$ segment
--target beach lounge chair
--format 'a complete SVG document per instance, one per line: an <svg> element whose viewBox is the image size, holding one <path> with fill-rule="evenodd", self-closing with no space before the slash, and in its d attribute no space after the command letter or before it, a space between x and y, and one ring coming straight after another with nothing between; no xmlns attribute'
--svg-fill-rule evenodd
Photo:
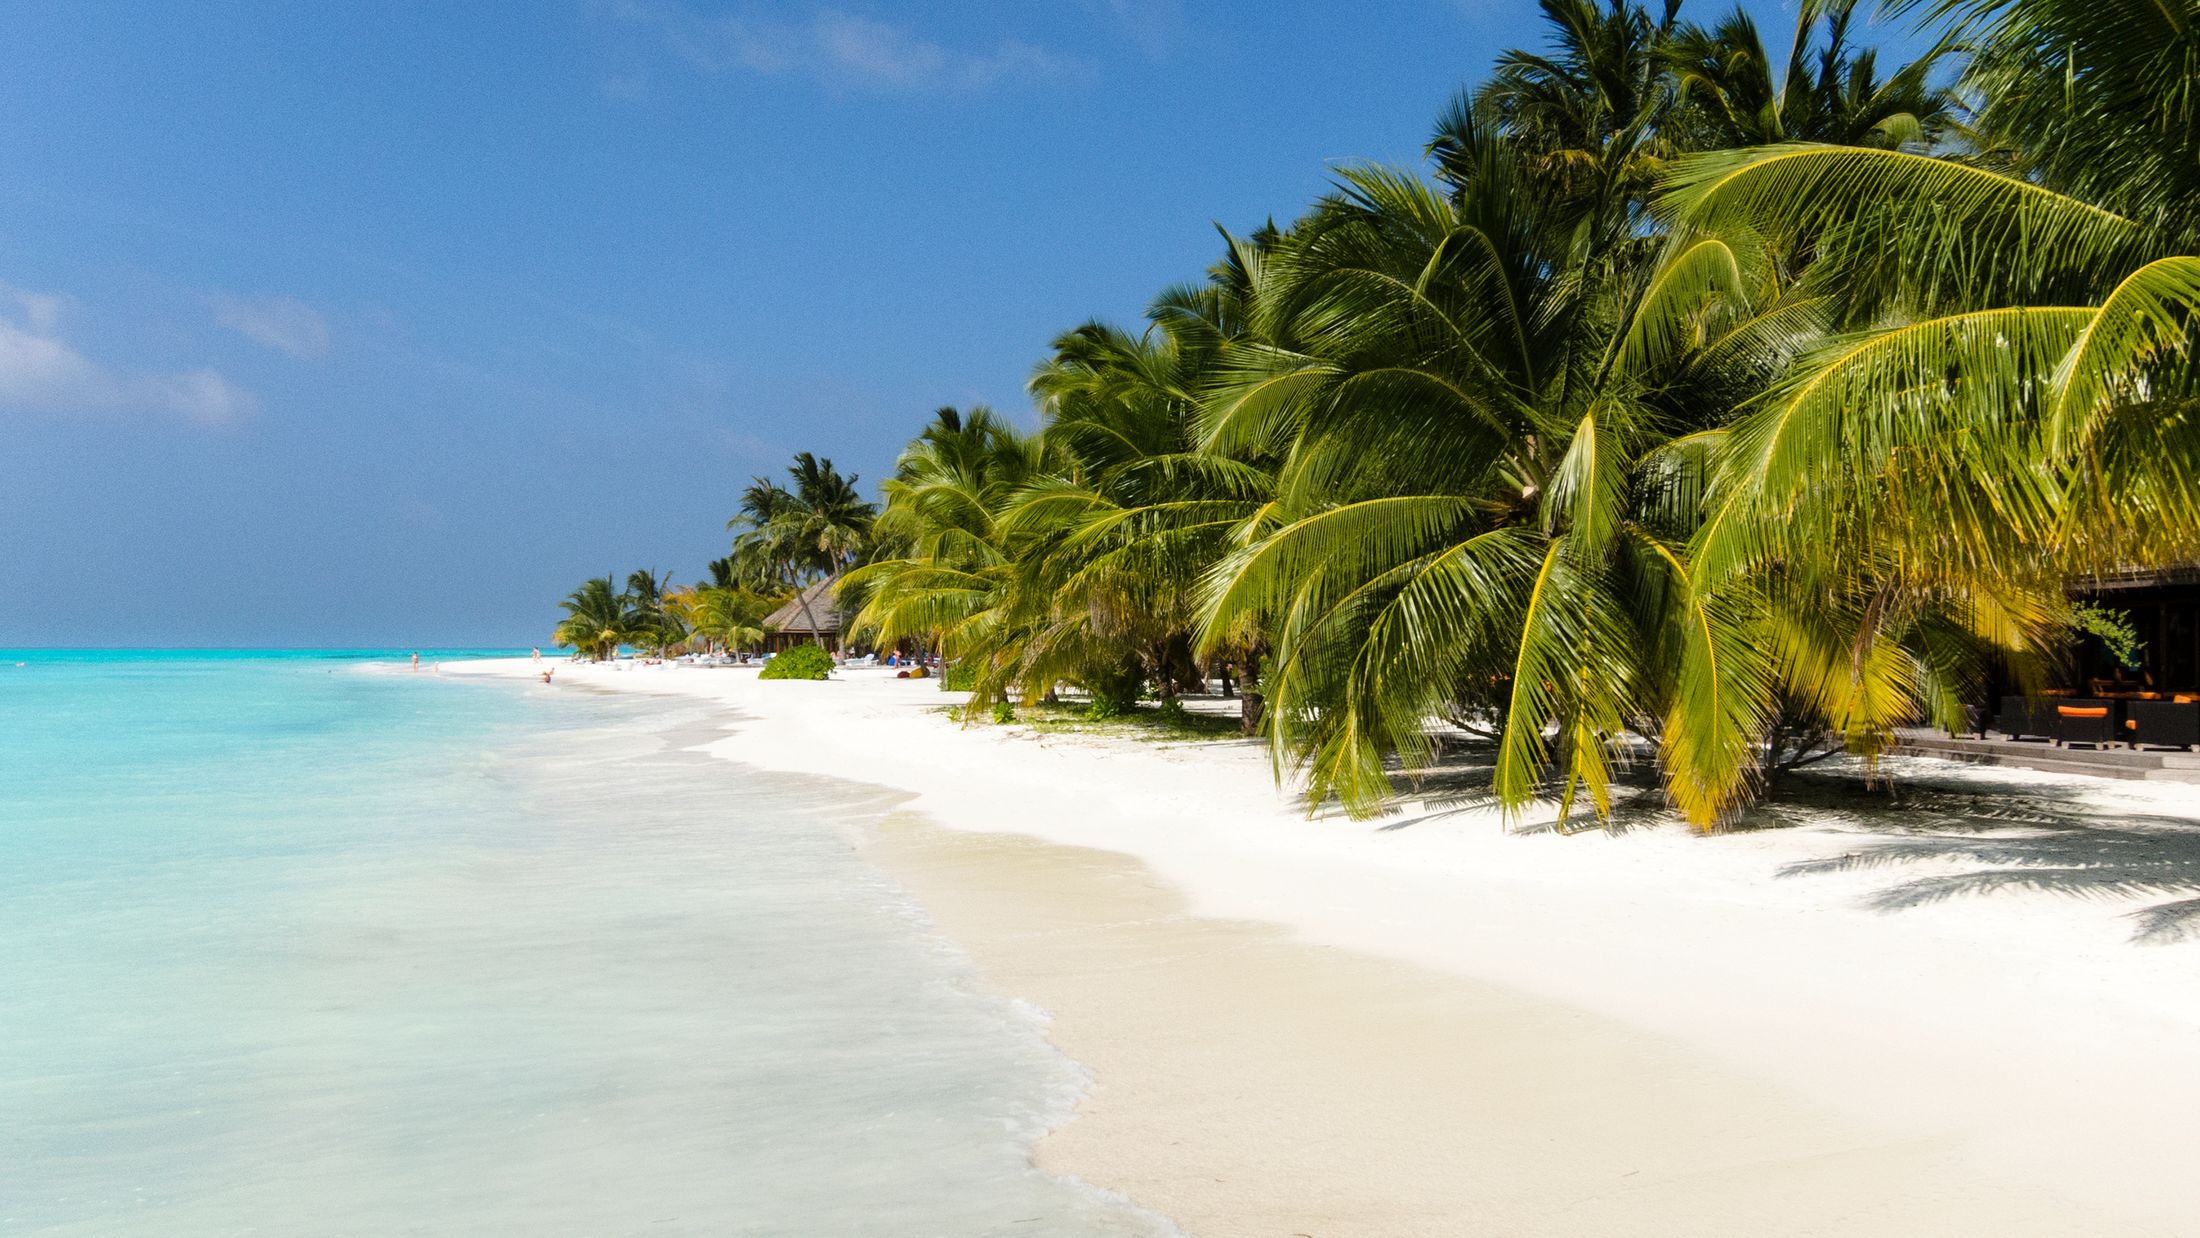
<svg viewBox="0 0 2200 1238"><path fill-rule="evenodd" d="M2054 702L2046 698L2018 696L2003 696L2001 708L1994 720L1991 729L2001 732L2013 740L2029 737L2044 739L2055 739L2054 722Z"/></svg>
<svg viewBox="0 0 2200 1238"><path fill-rule="evenodd" d="M2058 744L2089 744L2095 747L2106 747L2120 742L2122 702L2099 698L2069 698L2054 701L2053 737Z"/></svg>
<svg viewBox="0 0 2200 1238"><path fill-rule="evenodd" d="M2200 703L2169 701L2140 701L2126 703L2127 717L2124 735L2134 747L2145 746L2185 748L2200 748Z"/></svg>

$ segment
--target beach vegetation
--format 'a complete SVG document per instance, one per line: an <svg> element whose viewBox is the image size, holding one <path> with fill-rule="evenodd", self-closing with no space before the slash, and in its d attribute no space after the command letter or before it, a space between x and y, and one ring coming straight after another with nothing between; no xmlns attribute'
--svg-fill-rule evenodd
<svg viewBox="0 0 2200 1238"><path fill-rule="evenodd" d="M688 629L690 641L702 649L730 652L762 646L768 635L762 620L775 607L772 597L734 585L714 584L687 589L672 595L668 603Z"/></svg>
<svg viewBox="0 0 2200 1238"><path fill-rule="evenodd" d="M572 647L597 662L615 657L620 646L640 641L648 629L649 617L630 594L619 588L611 574L585 581L561 603L566 615L553 631L553 643Z"/></svg>
<svg viewBox="0 0 2200 1238"><path fill-rule="evenodd" d="M829 459L800 451L787 469L788 484L758 476L742 492L737 513L727 524L735 533L731 553L724 561L723 582L794 598L799 604L808 630L819 630L805 588L818 580L837 575L868 552L878 507L860 496L857 475L840 473Z"/></svg>
<svg viewBox="0 0 2200 1238"><path fill-rule="evenodd" d="M793 646L772 656L759 673L760 679L827 680L835 665L832 655L826 649L814 644L803 644Z"/></svg>
<svg viewBox="0 0 2200 1238"><path fill-rule="evenodd" d="M1858 42L1852 0L1806 3L1777 52L1741 10L1702 25L1625 0L1544 0L1544 44L1509 52L1435 118L1422 166L1346 165L1295 219L1219 236L1214 265L1156 297L1135 327L1088 321L1057 337L1028 380L1040 423L1029 431L988 410L940 410L901 455L875 518L825 461L799 456L788 486L760 480L744 498L726 574L785 589L838 571L852 635L940 654L972 688L966 718L1012 700L1036 726L1068 692L1092 719L1209 717L1179 699L1223 668L1245 692L1237 725L1267 743L1278 774L1357 814L1380 812L1461 737L1491 746L1490 796L1516 813L1611 820L1618 797L1650 794L1702 829L1724 828L1792 770L1842 752L1875 761L1909 723L1958 727L1990 675L2031 683L2082 633L2134 657L2130 624L2069 597L2074 577L2200 562L2200 54L2200 0L2121 8L2057 0L1944 0L1900 6L1928 37L1922 56L1894 65Z"/></svg>

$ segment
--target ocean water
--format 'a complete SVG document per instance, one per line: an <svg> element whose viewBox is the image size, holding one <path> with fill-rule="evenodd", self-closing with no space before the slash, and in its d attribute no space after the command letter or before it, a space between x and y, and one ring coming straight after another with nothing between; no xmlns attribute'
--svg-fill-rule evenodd
<svg viewBox="0 0 2200 1238"><path fill-rule="evenodd" d="M851 784L763 776L680 749L724 732L723 718L566 690L442 680L369 654L69 654L0 650L0 1233L76 1235L319 1234L1156 1235L1167 1227L1112 1198L1031 1169L1030 1146L1074 1102L1080 1075L1045 1043L1037 1015L976 987L969 966L855 850L857 833L892 804Z"/></svg>

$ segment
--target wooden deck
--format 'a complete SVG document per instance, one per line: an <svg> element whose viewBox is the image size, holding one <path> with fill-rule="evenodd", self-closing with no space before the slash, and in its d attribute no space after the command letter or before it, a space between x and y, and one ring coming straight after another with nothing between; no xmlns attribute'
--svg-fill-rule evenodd
<svg viewBox="0 0 2200 1238"><path fill-rule="evenodd" d="M1904 730L1894 750L1900 754L2105 778L2200 784L2200 753L2155 749L2058 747L2041 740L2013 740L1998 736L1987 738L1949 738L1945 733L1920 729Z"/></svg>

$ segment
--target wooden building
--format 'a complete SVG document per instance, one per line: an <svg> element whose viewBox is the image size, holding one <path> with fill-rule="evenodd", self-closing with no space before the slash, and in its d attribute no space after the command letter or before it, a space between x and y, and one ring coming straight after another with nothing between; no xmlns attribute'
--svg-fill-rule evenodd
<svg viewBox="0 0 2200 1238"><path fill-rule="evenodd" d="M2085 696L2133 692L2175 694L2200 692L2200 566L2175 569L2125 573L2073 582L2072 596L2127 614L2140 644L2138 667L2126 668L2117 663L2098 637L2081 638L2066 676L2069 689Z"/></svg>

